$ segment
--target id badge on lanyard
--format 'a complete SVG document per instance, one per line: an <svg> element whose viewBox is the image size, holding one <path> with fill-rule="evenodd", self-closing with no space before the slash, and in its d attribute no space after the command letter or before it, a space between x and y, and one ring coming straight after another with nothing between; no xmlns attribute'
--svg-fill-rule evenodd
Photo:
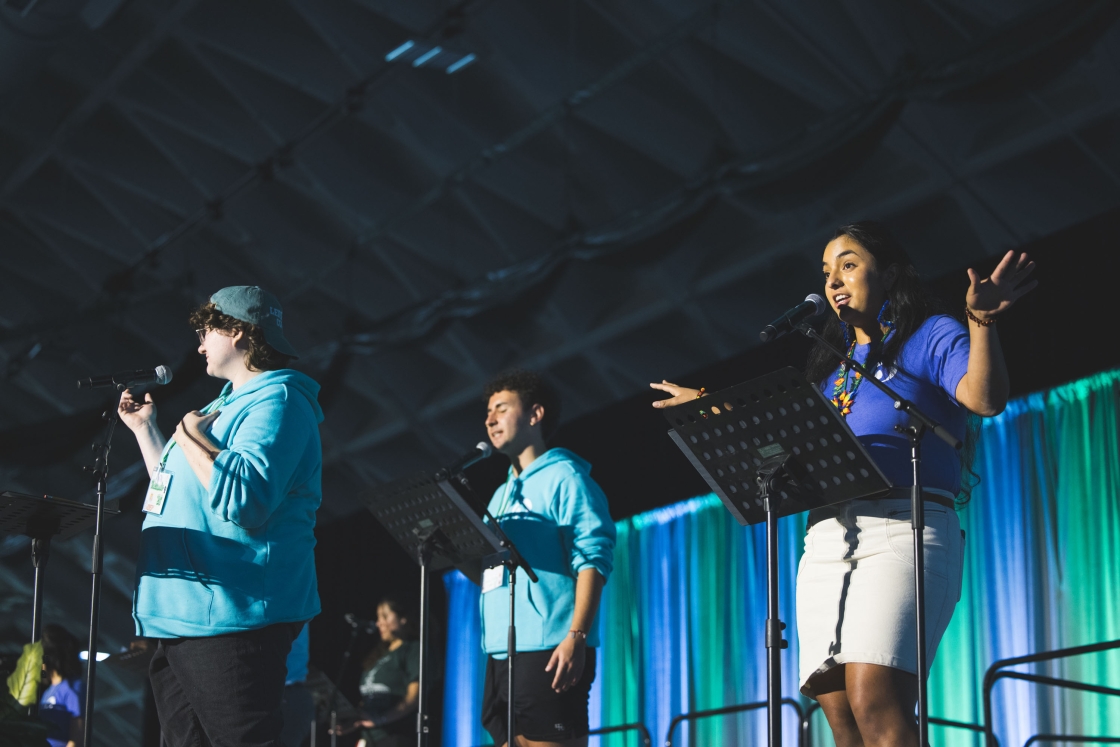
<svg viewBox="0 0 1120 747"><path fill-rule="evenodd" d="M153 475L148 488L143 507L144 512L159 515L163 512L170 483L173 476L171 472L166 470L165 465L161 462Z"/></svg>

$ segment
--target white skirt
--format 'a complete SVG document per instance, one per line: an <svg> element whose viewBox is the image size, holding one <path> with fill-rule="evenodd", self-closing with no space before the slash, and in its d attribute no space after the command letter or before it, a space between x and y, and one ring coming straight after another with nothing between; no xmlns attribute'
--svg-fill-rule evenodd
<svg viewBox="0 0 1120 747"><path fill-rule="evenodd" d="M805 551L799 566L796 589L801 693L814 698L812 679L840 664L853 662L877 664L917 674L914 597L913 533L910 523L910 499L888 498L871 501L856 501L834 508L840 515L812 524L805 537ZM933 658L962 592L963 539L957 514L946 506L927 500L924 507L926 524L924 535L927 666L932 666Z"/></svg>

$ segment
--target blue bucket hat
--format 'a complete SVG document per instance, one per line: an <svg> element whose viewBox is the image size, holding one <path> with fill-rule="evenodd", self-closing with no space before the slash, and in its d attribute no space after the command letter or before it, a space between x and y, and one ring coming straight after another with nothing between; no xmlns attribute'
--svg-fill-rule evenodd
<svg viewBox="0 0 1120 747"><path fill-rule="evenodd" d="M214 304L218 311L241 321L256 325L262 329L266 342L279 353L294 358L298 357L296 351L283 334L283 314L281 305L276 296L257 286L230 286L215 292L210 298L210 302Z"/></svg>

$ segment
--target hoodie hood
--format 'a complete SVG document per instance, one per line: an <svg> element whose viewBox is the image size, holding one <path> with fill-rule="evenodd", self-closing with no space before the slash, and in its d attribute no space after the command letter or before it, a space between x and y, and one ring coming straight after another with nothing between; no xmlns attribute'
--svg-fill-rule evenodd
<svg viewBox="0 0 1120 747"><path fill-rule="evenodd" d="M510 475L524 482L536 473L554 465L562 463L569 463L574 470L586 476L590 475L591 464L569 450L562 448L551 448L543 453L518 475L512 475L512 466L510 470Z"/></svg>
<svg viewBox="0 0 1120 747"><path fill-rule="evenodd" d="M237 390L232 390L232 383L227 382L221 393L227 403L261 390L267 387L276 385L285 386L294 392L298 392L305 397L311 406L316 418L316 422L321 423L324 419L324 414L317 400L317 396L320 390L320 385L310 377L298 371L291 369L280 369L262 373L252 378Z"/></svg>

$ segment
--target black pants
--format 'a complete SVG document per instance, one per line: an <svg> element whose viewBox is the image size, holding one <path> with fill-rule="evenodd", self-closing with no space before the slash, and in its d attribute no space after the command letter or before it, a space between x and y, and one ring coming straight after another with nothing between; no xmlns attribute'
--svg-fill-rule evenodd
<svg viewBox="0 0 1120 747"><path fill-rule="evenodd" d="M160 639L149 672L165 745L169 747L282 747L281 736L283 721L281 706L286 675L286 660L292 642L303 625L286 623L246 632L199 638Z"/></svg>
<svg viewBox="0 0 1120 747"><path fill-rule="evenodd" d="M564 693L556 693L551 687L556 674L544 671L554 651L550 650L518 653L515 658L515 694L514 701L515 729L518 735L533 741L567 741L587 736L589 731L589 694L596 672L596 648L586 648L584 669L580 681ZM499 747L507 742L508 660L489 657L485 674L482 713L483 726Z"/></svg>

